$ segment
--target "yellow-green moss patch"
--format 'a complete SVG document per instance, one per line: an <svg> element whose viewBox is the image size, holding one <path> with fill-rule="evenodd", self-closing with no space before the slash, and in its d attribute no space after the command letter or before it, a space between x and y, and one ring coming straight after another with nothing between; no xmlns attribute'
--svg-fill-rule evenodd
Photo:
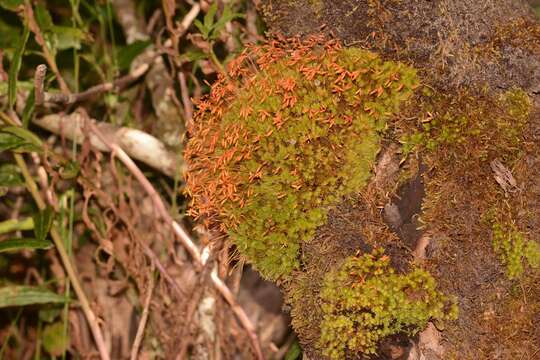
<svg viewBox="0 0 540 360"><path fill-rule="evenodd" d="M344 49L336 42L324 42L319 39L276 41L250 48L236 59L230 67L230 78L221 77L215 85L209 97L199 104L199 111L190 129L191 137L185 154L189 165L187 184L193 201L191 214L217 222L234 242L241 253L267 278L276 279L283 277L299 266L299 251L301 243L311 240L316 228L325 222L328 209L345 195L360 190L368 180L379 146L379 139L388 119L411 94L417 83L415 70L403 64L383 61L375 54L359 49Z"/></svg>
<svg viewBox="0 0 540 360"><path fill-rule="evenodd" d="M540 268L540 245L534 241L528 240L526 236L516 228L515 224L509 223L494 222L492 225L493 237L493 247L502 262L506 267L506 273L509 279L514 279L520 277L524 271L524 266L528 265L534 268Z"/></svg>
<svg viewBox="0 0 540 360"><path fill-rule="evenodd" d="M524 128L527 122L531 105L528 95L520 89L509 90L497 97L483 94L471 94L467 89L459 93L446 94L432 94L429 89L424 89L424 95L415 103L416 115L418 120L418 130L403 137L404 150L406 154L421 147L431 151L443 148L446 153L454 153L462 157L485 160L493 153L508 153L518 148Z"/></svg>
<svg viewBox="0 0 540 360"><path fill-rule="evenodd" d="M379 249L370 254L347 258L342 266L336 271L330 272L325 278L321 295L324 317L321 325L320 350L331 359L344 359L346 352L372 354L376 352L378 342L387 336L402 333L413 335L425 327L430 319L444 320L457 318L457 307L450 302L448 298L437 291L435 280L427 271L417 268L406 274L397 274L390 265L390 259Z"/></svg>

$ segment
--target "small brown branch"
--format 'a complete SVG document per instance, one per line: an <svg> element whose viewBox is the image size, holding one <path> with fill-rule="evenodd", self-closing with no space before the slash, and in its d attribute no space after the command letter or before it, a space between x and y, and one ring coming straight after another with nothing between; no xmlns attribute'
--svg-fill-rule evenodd
<svg viewBox="0 0 540 360"><path fill-rule="evenodd" d="M193 4L192 8L190 10L185 16L180 24L179 29L178 27L179 36L180 36L184 35L187 30L193 22L200 12L201 8L199 3L198 2Z"/></svg>
<svg viewBox="0 0 540 360"><path fill-rule="evenodd" d="M185 74L181 70L178 75L181 91L181 97L184 109L185 120L187 124L191 123L193 116L193 104L189 96L189 91L187 86Z"/></svg>
<svg viewBox="0 0 540 360"><path fill-rule="evenodd" d="M138 40L148 40L148 35L145 30L144 17L138 17L136 6L136 2L133 0L113 0L112 3L117 18L124 31L126 38L126 43L131 44Z"/></svg>
<svg viewBox="0 0 540 360"><path fill-rule="evenodd" d="M179 337L182 340L179 346L179 350L175 358L177 360L181 360L186 358L186 353L188 349L190 344L190 340L189 336L186 336L190 333L192 326L192 320L203 296L207 287L206 283L209 278L209 270L207 267L201 274L187 306L185 313L184 322L186 325L181 329Z"/></svg>
<svg viewBox="0 0 540 360"><path fill-rule="evenodd" d="M139 323L137 331L133 344L131 352L131 360L136 360L138 356L139 349L144 336L144 332L146 325L149 313L149 309L154 288L154 284L153 271L152 271L149 277L150 277L149 283L149 287L147 291L147 295L145 299L144 306L140 322Z"/></svg>
<svg viewBox="0 0 540 360"><path fill-rule="evenodd" d="M43 78L47 67L43 64L39 65L35 73L35 78L34 82L35 86L36 101L36 105L41 105L47 103L53 103L69 105L86 100L95 95L116 89L120 89L135 81L143 75L144 75L149 68L149 62L141 64L128 74L114 81L101 84L92 87L82 92L74 94L68 93L43 93ZM150 59L153 61L154 58Z"/></svg>
<svg viewBox="0 0 540 360"><path fill-rule="evenodd" d="M153 186L131 159L118 144L113 142L95 126L95 124L90 123L90 128L110 150L126 167L143 187L152 200L159 215L163 218L165 222L171 226L178 239L187 250L196 265L201 268L205 265L206 259L204 261L198 248L194 243L186 231L180 224L173 220L159 195ZM257 336L255 328L243 309L237 302L233 294L223 281L219 278L216 271L212 271L211 279L214 286L227 302L250 338L251 343L257 359L264 359Z"/></svg>

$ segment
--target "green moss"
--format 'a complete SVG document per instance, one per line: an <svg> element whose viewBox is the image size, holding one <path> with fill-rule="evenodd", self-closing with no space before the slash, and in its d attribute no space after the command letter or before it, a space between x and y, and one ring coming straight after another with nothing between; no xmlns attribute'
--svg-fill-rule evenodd
<svg viewBox="0 0 540 360"><path fill-rule="evenodd" d="M437 150L442 147L455 150L476 147L475 158L487 159L490 152L506 152L516 148L519 144L528 118L531 105L528 95L523 90L515 89L506 92L495 98L485 95L472 95L467 92L447 95L441 94L433 95L428 91L420 101L420 108L424 110L419 120L419 128L415 132L406 134L402 139L404 153L407 154L418 148L424 148L430 151Z"/></svg>
<svg viewBox="0 0 540 360"><path fill-rule="evenodd" d="M493 238L492 244L494 249L499 256L500 260L506 267L506 273L509 279L514 279L519 277L523 274L525 265L527 264L533 268L540 268L540 245L536 242L532 240L528 240L525 235L516 228L515 224L511 223L502 223L497 221L492 224Z"/></svg>
<svg viewBox="0 0 540 360"><path fill-rule="evenodd" d="M378 342L386 336L401 333L413 335L425 327L430 319L444 320L457 318L457 306L450 303L448 298L437 291L435 279L425 270L417 268L406 274L396 274L390 264L390 259L379 249L372 254L365 254L359 257L348 257L339 270L327 273L321 293L322 307L324 318L321 324L321 335L318 345L324 354L332 359L343 359L348 352L354 353L375 354Z"/></svg>
<svg viewBox="0 0 540 360"><path fill-rule="evenodd" d="M322 44L312 43L297 43L294 49L274 44L252 49L232 71L236 78L221 79L195 120L196 125L187 149L187 158L191 168L187 178L197 215L216 216L243 256L247 257L266 278L275 279L282 278L299 266L300 245L311 240L317 227L325 222L329 208L346 195L360 190L366 184L379 149L380 133L385 129L386 121L412 93L417 83L415 70L402 64L383 61L375 54L359 49L343 49L335 43ZM252 67L257 60L259 68Z"/></svg>

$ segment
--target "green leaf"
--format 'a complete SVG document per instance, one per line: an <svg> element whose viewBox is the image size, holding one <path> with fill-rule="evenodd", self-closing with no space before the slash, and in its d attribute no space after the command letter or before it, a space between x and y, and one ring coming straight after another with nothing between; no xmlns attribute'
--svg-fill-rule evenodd
<svg viewBox="0 0 540 360"><path fill-rule="evenodd" d="M203 52L199 50L190 50L183 54L187 60L191 62L193 61L204 60L208 58L208 55L207 55Z"/></svg>
<svg viewBox="0 0 540 360"><path fill-rule="evenodd" d="M30 81L24 81L18 80L17 85L18 89L26 91L30 91L35 88L34 87L33 79ZM4 96L4 97L8 95L8 82L0 82L0 96ZM16 34L17 36L17 41L20 37L20 34Z"/></svg>
<svg viewBox="0 0 540 360"><path fill-rule="evenodd" d="M539 6L535 8L536 15L540 18L540 6Z"/></svg>
<svg viewBox="0 0 540 360"><path fill-rule="evenodd" d="M298 340L295 340L287 352L285 356L284 360L295 360L300 358L302 354L301 348L298 342Z"/></svg>
<svg viewBox="0 0 540 360"><path fill-rule="evenodd" d="M209 35L209 33L211 30L210 28L206 28L203 24L202 22L197 19L195 19L193 23L197 28L203 37L204 39L208 39Z"/></svg>
<svg viewBox="0 0 540 360"><path fill-rule="evenodd" d="M49 12L42 2L39 2L35 7L35 12L34 10L35 15L36 23L37 21L39 27L42 32L52 31L53 30L54 24L51 16Z"/></svg>
<svg viewBox="0 0 540 360"><path fill-rule="evenodd" d="M78 162L74 161L69 161L63 168L60 172L60 177L65 180L69 180L74 178L78 176L80 170L80 166Z"/></svg>
<svg viewBox="0 0 540 360"><path fill-rule="evenodd" d="M0 234L2 234L14 231L31 230L34 228L33 218L29 217L23 220L13 219L7 220L0 222Z"/></svg>
<svg viewBox="0 0 540 360"><path fill-rule="evenodd" d="M118 65L120 70L128 70L134 58L143 52L151 43L151 41L136 41L124 47L120 47L117 52L117 59Z"/></svg>
<svg viewBox="0 0 540 360"><path fill-rule="evenodd" d="M34 134L28 130L20 127L13 126L9 126L0 129L0 152L6 150L10 150L20 152L40 152L42 149L42 143L40 139Z"/></svg>
<svg viewBox="0 0 540 360"><path fill-rule="evenodd" d="M214 18L217 12L218 6L217 2L213 2L209 8L207 13L205 14L204 21L204 27L209 30L212 29L214 22Z"/></svg>
<svg viewBox="0 0 540 360"><path fill-rule="evenodd" d="M4 252L25 250L28 249L34 250L35 249L49 249L54 245L50 241L44 240L39 240L32 238L18 238L16 239L11 239L3 241L0 241L0 253Z"/></svg>
<svg viewBox="0 0 540 360"><path fill-rule="evenodd" d="M0 153L7 150L10 150L22 147L26 142L22 139L19 137L12 134L4 133L0 132Z"/></svg>
<svg viewBox="0 0 540 360"><path fill-rule="evenodd" d="M52 225L54 217L54 213L51 207L48 207L44 210L40 211L34 215L33 219L34 221L34 234L38 240L45 240Z"/></svg>
<svg viewBox="0 0 540 360"><path fill-rule="evenodd" d="M66 298L51 291L45 288L30 286L19 286L8 286L0 288L0 308L3 308L13 306L23 306L36 304L55 303L66 303Z"/></svg>
<svg viewBox="0 0 540 360"><path fill-rule="evenodd" d="M72 48L80 50L82 42L88 39L88 37L85 32L79 29L71 27L63 26L53 26L52 30L56 37L56 48L59 50L63 50Z"/></svg>
<svg viewBox="0 0 540 360"><path fill-rule="evenodd" d="M28 125L32 116L34 112L35 106L35 92L33 88L30 92L25 105L22 116L23 128L28 128Z"/></svg>
<svg viewBox="0 0 540 360"><path fill-rule="evenodd" d="M65 334L64 323L62 322L58 322L46 326L43 330L42 336L43 346L48 353L53 356L59 357L66 352L69 344L69 339L68 334Z"/></svg>
<svg viewBox="0 0 540 360"><path fill-rule="evenodd" d="M10 11L17 11L18 7L23 4L24 1L22 0L0 0L0 7Z"/></svg>
<svg viewBox="0 0 540 360"><path fill-rule="evenodd" d="M12 60L9 71L8 88L8 100L9 108L13 108L15 104L16 100L17 79L21 65L22 58L29 36L29 27L25 24L23 35L20 40Z"/></svg>
<svg viewBox="0 0 540 360"><path fill-rule="evenodd" d="M21 138L27 142L27 143L35 145L36 147L40 147L44 146L40 138L29 130L16 126L9 126L0 129L3 132L12 134Z"/></svg>
<svg viewBox="0 0 540 360"><path fill-rule="evenodd" d="M38 313L38 316L41 321L48 323L52 323L61 316L62 312L63 311L61 307L57 306L48 306L50 307L45 307L40 309Z"/></svg>
<svg viewBox="0 0 540 360"><path fill-rule="evenodd" d="M24 178L20 175L19 170L17 166L13 164L4 164L0 166L0 186L10 187L14 186L18 186L24 184Z"/></svg>
<svg viewBox="0 0 540 360"><path fill-rule="evenodd" d="M239 13L233 13L230 7L229 6L225 6L224 10L222 15L214 25L212 31L211 39L215 39L218 37L220 32L224 29L227 23L235 19L240 18L244 18L245 16Z"/></svg>
<svg viewBox="0 0 540 360"><path fill-rule="evenodd" d="M10 49L14 49L16 48L21 35L20 28L16 27L4 22L1 18L0 20L0 34L3 34L0 37L0 48L5 50Z"/></svg>

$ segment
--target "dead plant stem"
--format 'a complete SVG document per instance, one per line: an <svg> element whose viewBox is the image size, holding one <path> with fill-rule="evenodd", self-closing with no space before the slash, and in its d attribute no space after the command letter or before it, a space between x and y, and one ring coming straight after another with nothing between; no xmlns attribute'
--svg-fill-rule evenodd
<svg viewBox="0 0 540 360"><path fill-rule="evenodd" d="M152 271L149 276L150 279L147 291L147 295L145 299L143 311L141 317L131 351L131 360L137 360L138 356L139 349L144 336L144 332L148 318L149 313L149 309L153 293L155 283L153 271Z"/></svg>

